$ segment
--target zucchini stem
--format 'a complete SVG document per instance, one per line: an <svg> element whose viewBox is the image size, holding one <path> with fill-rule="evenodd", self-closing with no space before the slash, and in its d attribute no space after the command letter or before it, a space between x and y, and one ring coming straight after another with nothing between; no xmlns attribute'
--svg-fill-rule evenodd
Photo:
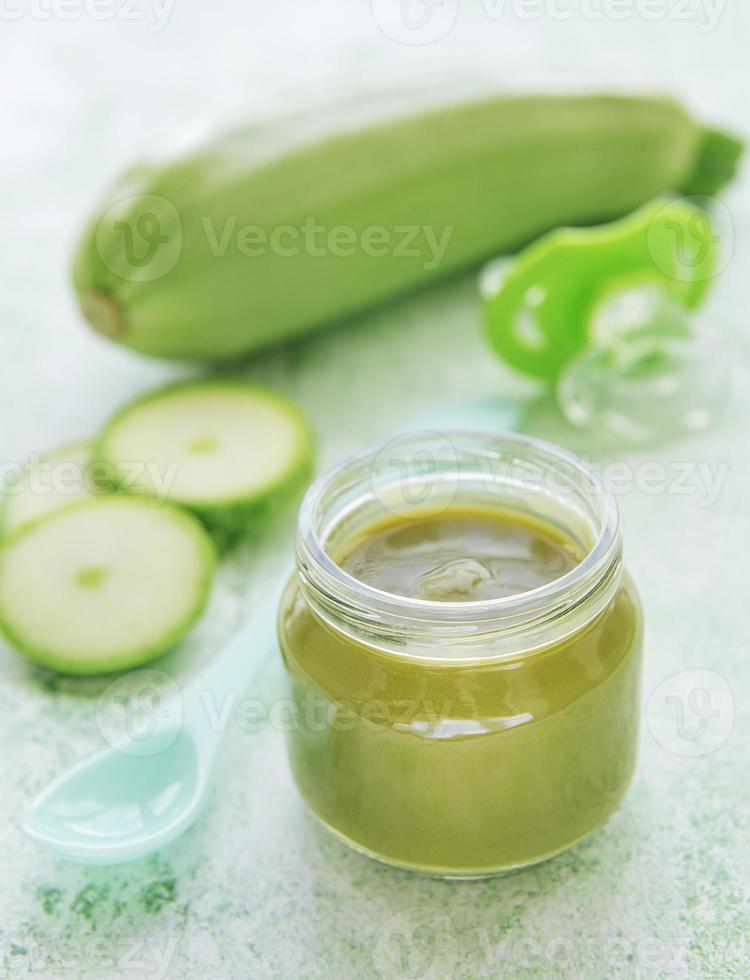
<svg viewBox="0 0 750 980"><path fill-rule="evenodd" d="M109 338L117 340L121 340L125 335L127 327L125 317L120 307L111 295L100 290L87 290L80 295L80 305L82 313L96 331Z"/></svg>
<svg viewBox="0 0 750 980"><path fill-rule="evenodd" d="M713 196L733 178L744 149L743 141L725 132L715 129L705 129L697 154L694 170L679 190L684 196Z"/></svg>

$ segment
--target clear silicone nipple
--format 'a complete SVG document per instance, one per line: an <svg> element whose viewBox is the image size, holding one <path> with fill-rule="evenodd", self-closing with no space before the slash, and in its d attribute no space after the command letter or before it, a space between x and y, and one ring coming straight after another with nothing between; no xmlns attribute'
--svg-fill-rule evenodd
<svg viewBox="0 0 750 980"><path fill-rule="evenodd" d="M629 442L642 443L709 428L723 409L731 384L733 362L732 343L725 330L711 329L709 322L692 319L686 309L655 286L626 290L615 294L598 308L592 326L592 343L565 366L557 383L557 400L564 415L573 424L584 429L596 429Z"/></svg>

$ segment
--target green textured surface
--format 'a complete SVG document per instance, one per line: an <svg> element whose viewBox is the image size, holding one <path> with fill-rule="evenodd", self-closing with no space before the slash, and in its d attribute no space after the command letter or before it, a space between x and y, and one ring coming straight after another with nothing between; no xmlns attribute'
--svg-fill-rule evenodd
<svg viewBox="0 0 750 980"><path fill-rule="evenodd" d="M619 495L629 564L643 595L647 625L644 701L680 691L660 684L680 670L717 671L729 689L715 688L718 712L698 740L680 737L676 711L653 714L654 731L644 724L640 763L632 789L615 818L589 841L544 866L500 880L468 884L422 880L379 866L343 849L307 818L289 780L281 734L272 728L254 734L232 725L208 813L184 838L151 860L114 869L88 869L55 861L23 839L17 823L22 807L55 773L101 744L96 707L107 681L58 679L0 646L0 847L0 978L323 978L656 977L744 978L750 973L748 896L750 811L747 788L750 607L747 592L750 385L743 386L727 422L708 434L623 456L640 481ZM0 434L5 462L91 433L112 410L143 390L189 373L118 350L86 330L73 307L67 276L70 246L95 188L172 123L323 73L427 57L451 57L473 46L523 74L524 61L564 73L587 59L592 78L654 75L687 91L699 111L744 127L746 75L740 4L726 10L715 32L702 32L698 23L670 21L490 21L466 5L451 36L422 50L395 44L373 25L367 4L291 3L265 10L236 0L218 8L178 1L164 32L150 34L143 22L21 21L3 23L2 79L17 97L3 101L4 162L0 278ZM342 330L259 360L241 374L297 398L309 413L321 440L323 462L390 431L437 401L507 392L510 379L483 347L474 282L466 280L403 303ZM179 650L156 665L181 681L201 666L286 558L292 527L275 526L226 564L210 616ZM714 300L717 310L747 330L750 204L745 182L724 197L733 219L736 246ZM721 492L710 504L698 470L678 489L680 466L688 462L727 468ZM576 446L573 435L540 409L531 430ZM646 463L661 465L672 492L656 492ZM279 678L270 671L260 686L272 698ZM696 758L680 754L698 747L714 749Z"/></svg>

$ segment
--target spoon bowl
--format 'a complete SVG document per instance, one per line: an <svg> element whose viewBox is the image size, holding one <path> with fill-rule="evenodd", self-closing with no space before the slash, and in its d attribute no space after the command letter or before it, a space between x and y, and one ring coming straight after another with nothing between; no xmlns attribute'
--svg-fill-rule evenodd
<svg viewBox="0 0 750 980"><path fill-rule="evenodd" d="M36 799L23 818L22 827L30 838L68 858L89 863L117 863L136 859L171 841L194 820L205 796L206 771L191 732L171 730L155 736L162 744L149 739L149 754L134 754L127 745L106 750L70 769L56 780Z"/></svg>

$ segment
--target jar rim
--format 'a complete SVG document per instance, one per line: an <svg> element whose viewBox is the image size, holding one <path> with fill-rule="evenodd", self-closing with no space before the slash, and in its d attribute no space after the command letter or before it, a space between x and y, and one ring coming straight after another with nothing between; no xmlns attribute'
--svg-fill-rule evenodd
<svg viewBox="0 0 750 980"><path fill-rule="evenodd" d="M609 598L613 594L610 580L619 579L621 552L619 511L614 496L598 473L576 455L543 439L515 433L463 430L411 432L351 454L317 478L307 490L299 512L297 544L297 563L302 583L322 601L323 612L334 612L370 625L375 632L388 633L389 620L402 627L411 623L426 630L445 629L445 639L451 643L470 634L486 636L487 632L510 631L556 618L586 600L610 581ZM361 581L342 568L327 551L320 520L320 509L332 487L346 481L346 477L374 463L385 448L395 443L412 448L436 438L458 448L458 452L519 456L523 454L545 462L553 469L576 475L581 488L590 487L588 498L596 504L597 537L580 562L565 574L544 585L512 595L480 600L433 600L390 593ZM430 645L438 639L432 634Z"/></svg>

